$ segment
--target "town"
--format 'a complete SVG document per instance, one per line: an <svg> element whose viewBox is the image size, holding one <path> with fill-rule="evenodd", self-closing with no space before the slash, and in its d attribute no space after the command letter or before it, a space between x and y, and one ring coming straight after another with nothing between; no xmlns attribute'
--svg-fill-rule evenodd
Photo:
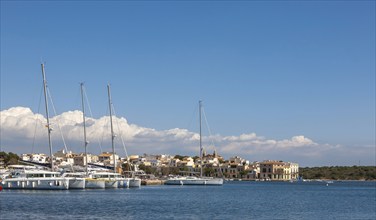
<svg viewBox="0 0 376 220"><path fill-rule="evenodd" d="M227 160L214 151L211 155L203 151L202 162L198 156L193 157L177 155L173 156L164 154L156 155L142 154L144 155L131 155L126 158L122 158L118 155L111 152L104 152L98 155L90 154L86 156L83 152L78 154L71 151L61 150L53 154L53 165L62 171L73 170L83 170L86 165L92 168L113 169L115 160L117 173L124 174L125 176L136 173L143 179L162 179L171 176L199 176L202 165L202 175L208 177L214 177L225 178L226 180L273 181L290 181L299 179L299 166L297 163L272 160L265 160L261 162L251 162L238 156L231 157ZM33 165L43 165L48 166L50 163L50 157L42 153L34 153L30 154L21 154L19 160L21 163ZM4 159L0 157L0 169L4 167Z"/></svg>

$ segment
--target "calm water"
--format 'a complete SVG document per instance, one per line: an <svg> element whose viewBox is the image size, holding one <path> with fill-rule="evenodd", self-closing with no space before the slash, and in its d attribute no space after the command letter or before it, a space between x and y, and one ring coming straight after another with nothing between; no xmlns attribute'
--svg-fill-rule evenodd
<svg viewBox="0 0 376 220"><path fill-rule="evenodd" d="M0 192L0 219L342 219L376 219L376 182L335 182L326 187L326 183L306 183L238 182L233 182L218 186L145 186L139 189L86 190L52 191L40 191L4 190Z"/></svg>

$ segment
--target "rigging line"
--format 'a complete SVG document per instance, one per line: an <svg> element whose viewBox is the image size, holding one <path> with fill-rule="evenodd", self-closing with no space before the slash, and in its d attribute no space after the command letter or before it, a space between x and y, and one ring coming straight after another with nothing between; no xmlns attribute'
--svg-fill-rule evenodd
<svg viewBox="0 0 376 220"><path fill-rule="evenodd" d="M84 86L83 85L84 97L86 101L87 106L90 114L90 117L94 118L93 117L93 116L91 108L88 97L87 96L86 87Z"/></svg>
<svg viewBox="0 0 376 220"><path fill-rule="evenodd" d="M57 123L60 133L64 146L64 150L65 149L67 153L68 151L67 147L63 133L58 118L56 118ZM57 115L54 103L52 99L51 93L48 87L47 88L47 93L51 103L53 111L55 115L56 117ZM70 163L69 163L72 170L74 173L74 168L72 164Z"/></svg>
<svg viewBox="0 0 376 220"><path fill-rule="evenodd" d="M84 92L84 98L86 102L86 104L89 110L90 116L92 118L94 118L93 113L91 110L91 107L88 96L87 95L85 84L83 88ZM104 132L102 132L102 141L97 135L96 137L99 148L101 152L102 154L103 152L102 144L103 138L103 136Z"/></svg>
<svg viewBox="0 0 376 220"><path fill-rule="evenodd" d="M90 117L93 118L93 116L91 108L87 94L85 84L83 87L83 92L84 98L86 102L86 107L87 105L90 115ZM97 137L97 140L101 153L103 152L102 149L102 147L101 142L99 137Z"/></svg>
<svg viewBox="0 0 376 220"><path fill-rule="evenodd" d="M204 108L202 109L205 122L209 133L209 138L211 142L211 143L215 149L215 147L214 142L212 138L212 135L211 130L208 123Z"/></svg>
<svg viewBox="0 0 376 220"><path fill-rule="evenodd" d="M123 147L124 150L127 158L127 162L129 157L128 155L125 144L122 134L121 129L120 131L119 120L116 120L118 130L120 137ZM112 107L114 114L115 118L116 116L116 114L115 109L112 103Z"/></svg>
<svg viewBox="0 0 376 220"><path fill-rule="evenodd" d="M212 138L212 135L211 130L208 123L204 108L202 108L202 110L204 118L209 134L209 138L214 149L215 150L216 148L214 144L214 142ZM218 168L222 177L223 177L223 173L219 164L218 163Z"/></svg>
<svg viewBox="0 0 376 220"><path fill-rule="evenodd" d="M66 151L68 151L66 144L65 139L63 135L63 133L61 129L60 123L57 117L56 119L57 123L61 136L64 146ZM57 115L56 111L55 106L52 99L51 93L48 87L47 90L48 96L49 98L51 103L55 116L57 116Z"/></svg>
<svg viewBox="0 0 376 220"><path fill-rule="evenodd" d="M105 151L102 151L102 147L103 143L105 130L103 128L102 132L102 136L100 142L100 148L102 152L101 153ZM104 117L104 121L105 119L104 124L105 124L104 128L108 128L108 125L109 117ZM106 113L105 115L109 114L108 113L108 109L106 107Z"/></svg>
<svg viewBox="0 0 376 220"><path fill-rule="evenodd" d="M43 91L43 84L40 91L39 103L38 106L38 110L36 115L35 122L34 135L32 145L32 149L31 153L34 153L34 148L35 144L36 134L38 122L39 113L40 113L41 102Z"/></svg>

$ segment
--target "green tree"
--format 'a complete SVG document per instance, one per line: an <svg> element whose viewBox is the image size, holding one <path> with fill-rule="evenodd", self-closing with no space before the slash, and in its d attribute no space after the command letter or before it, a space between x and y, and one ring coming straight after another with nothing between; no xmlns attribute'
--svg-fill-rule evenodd
<svg viewBox="0 0 376 220"><path fill-rule="evenodd" d="M302 176L306 179L322 179L345 180L376 180L376 166L358 166L344 167L337 166L333 167L305 167L299 169L300 176Z"/></svg>
<svg viewBox="0 0 376 220"><path fill-rule="evenodd" d="M242 178L248 174L248 170L243 170L239 172L240 176L240 178Z"/></svg>
<svg viewBox="0 0 376 220"><path fill-rule="evenodd" d="M174 158L177 159L182 160L186 157L187 157L189 156L175 155Z"/></svg>
<svg viewBox="0 0 376 220"><path fill-rule="evenodd" d="M5 166L6 165L11 165L18 164L19 159L20 159L18 155L11 152L8 153L4 152L0 152L0 157L3 157L4 159Z"/></svg>
<svg viewBox="0 0 376 220"><path fill-rule="evenodd" d="M203 171L204 175L207 176L213 176L215 172L215 170L211 167L205 167Z"/></svg>
<svg viewBox="0 0 376 220"><path fill-rule="evenodd" d="M157 169L155 167L147 166L143 164L141 164L137 167L142 170L147 174L151 174L156 175L157 173Z"/></svg>

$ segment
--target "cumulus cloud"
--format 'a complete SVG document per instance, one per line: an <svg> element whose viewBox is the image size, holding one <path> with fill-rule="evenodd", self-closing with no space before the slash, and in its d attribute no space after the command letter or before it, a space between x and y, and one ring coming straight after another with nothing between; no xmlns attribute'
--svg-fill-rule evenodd
<svg viewBox="0 0 376 220"><path fill-rule="evenodd" d="M288 139L278 140L270 139L251 133L247 133L237 136L229 136L215 135L203 137L203 145L209 154L215 149L226 158L232 156L239 155L251 160L275 159L280 160L302 162L308 165L327 163L331 159L328 154L335 156L342 155L342 162L346 162L351 156L346 154L351 152L359 158L370 160L367 156L374 155L374 147L362 148L354 153L354 148L317 143L304 135L297 135ZM141 154L145 153L158 154L173 154L198 155L199 134L186 129L176 128L165 130L158 130L131 124L123 117L113 117L117 153L124 156L123 140L129 154ZM24 107L16 107L1 111L1 146L8 151L19 153L36 152L48 152L46 118L40 114L33 113L31 109ZM65 112L50 119L52 129L53 152L64 148L63 137L67 145L68 150L83 152L83 123L82 112L77 110ZM95 153L102 151L111 151L110 119L107 115L97 119L86 117L87 138L90 143L88 147L90 152Z"/></svg>

